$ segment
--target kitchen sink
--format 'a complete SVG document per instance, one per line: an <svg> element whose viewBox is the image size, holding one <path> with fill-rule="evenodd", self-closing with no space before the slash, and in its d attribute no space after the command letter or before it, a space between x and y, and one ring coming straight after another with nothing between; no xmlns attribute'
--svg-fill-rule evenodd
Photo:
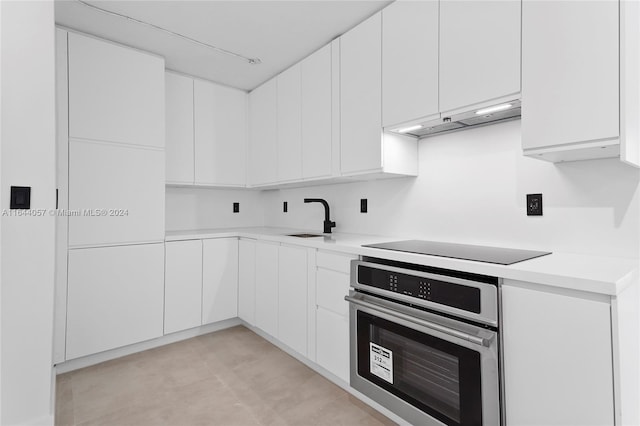
<svg viewBox="0 0 640 426"><path fill-rule="evenodd" d="M307 238L320 237L324 237L324 235L320 234L301 233L297 233L299 234L288 234L287 236L295 237L300 238Z"/></svg>

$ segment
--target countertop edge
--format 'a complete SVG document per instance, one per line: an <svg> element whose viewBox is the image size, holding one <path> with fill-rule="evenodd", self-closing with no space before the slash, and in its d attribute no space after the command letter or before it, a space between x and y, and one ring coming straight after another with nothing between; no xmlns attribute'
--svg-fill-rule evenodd
<svg viewBox="0 0 640 426"><path fill-rule="evenodd" d="M588 278L583 276L571 275L565 271L557 272L545 267L545 263L553 263L551 259L556 259L564 256L579 257L580 255L557 253L530 260L510 265L500 265L456 259L399 252L363 247L359 243L378 242L383 239L390 241L394 238L378 236L350 234L340 234L349 236L355 240L362 239L356 245L337 242L328 242L319 238L298 238L285 235L298 232L309 232L280 228L235 228L231 229L175 231L167 231L165 242L218 238L227 238L238 237L306 247L355 255L374 257L441 268L499 277L504 279L528 282L558 288L615 296L634 283L638 266L632 259L622 258L610 258L584 255L585 260L601 259L603 262L615 260L620 265L612 276L604 278L600 277Z"/></svg>

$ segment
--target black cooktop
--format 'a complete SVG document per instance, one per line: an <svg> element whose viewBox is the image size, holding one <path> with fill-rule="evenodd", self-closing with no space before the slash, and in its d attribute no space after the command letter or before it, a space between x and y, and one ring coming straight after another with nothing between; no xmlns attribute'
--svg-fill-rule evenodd
<svg viewBox="0 0 640 426"><path fill-rule="evenodd" d="M365 245L363 247L375 248L443 257L497 264L504 265L508 265L550 254L552 252L547 252L515 249L483 246L459 244L438 242L417 240L406 240L393 242Z"/></svg>

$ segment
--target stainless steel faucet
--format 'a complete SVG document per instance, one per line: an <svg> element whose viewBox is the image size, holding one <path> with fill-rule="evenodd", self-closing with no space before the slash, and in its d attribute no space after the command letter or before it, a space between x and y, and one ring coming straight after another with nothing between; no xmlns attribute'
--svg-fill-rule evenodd
<svg viewBox="0 0 640 426"><path fill-rule="evenodd" d="M317 198L305 198L303 203L310 203L315 202L320 203L324 206L325 212L325 219L323 223L324 227L324 233L332 233L331 228L335 227L336 223L330 220L330 208L328 203L326 200Z"/></svg>

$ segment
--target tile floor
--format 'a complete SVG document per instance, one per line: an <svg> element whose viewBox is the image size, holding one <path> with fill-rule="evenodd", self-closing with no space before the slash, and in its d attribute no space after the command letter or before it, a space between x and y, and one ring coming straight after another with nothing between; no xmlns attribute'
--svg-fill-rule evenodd
<svg viewBox="0 0 640 426"><path fill-rule="evenodd" d="M61 375L57 378L56 425L111 425L115 426L174 425L186 426L201 425L390 425L394 423L259 336L242 326L232 328L132 355Z"/></svg>

